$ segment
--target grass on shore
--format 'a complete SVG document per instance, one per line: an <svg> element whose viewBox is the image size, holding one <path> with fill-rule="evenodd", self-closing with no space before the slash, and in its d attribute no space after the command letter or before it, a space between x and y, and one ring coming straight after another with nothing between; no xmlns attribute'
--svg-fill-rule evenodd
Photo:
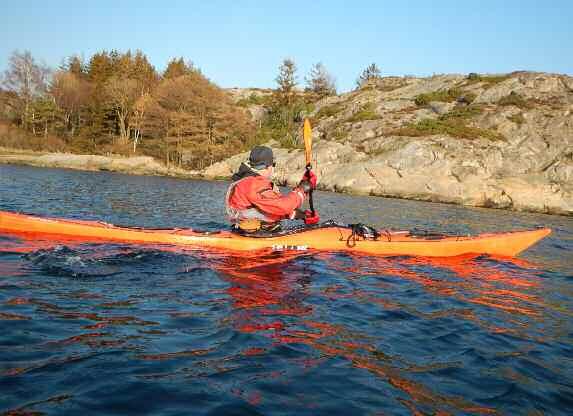
<svg viewBox="0 0 573 416"><path fill-rule="evenodd" d="M443 134L458 138L469 139L485 138L493 141L506 140L503 135L492 129L486 129L470 126L466 123L473 117L483 113L483 108L476 105L470 105L468 106L460 106L447 113L442 115L437 119L424 119L417 122L408 124L401 128L389 132L390 135L419 137Z"/></svg>
<svg viewBox="0 0 573 416"><path fill-rule="evenodd" d="M471 92L464 91L458 88L450 88L452 89L433 91L434 92L420 94L416 96L414 100L415 104L419 107L423 107L428 105L431 101L444 102L450 102L461 101L470 105L475 99L477 95Z"/></svg>
<svg viewBox="0 0 573 416"><path fill-rule="evenodd" d="M344 110L344 106L341 104L331 104L333 105L328 105L321 107L314 117L316 119L328 118L334 116L338 114Z"/></svg>
<svg viewBox="0 0 573 416"><path fill-rule="evenodd" d="M345 120L345 122L353 123L362 121L379 119L382 117L376 111L374 103L366 103L355 113L352 116Z"/></svg>
<svg viewBox="0 0 573 416"><path fill-rule="evenodd" d="M252 93L247 97L241 99L237 101L237 105L243 107L247 107L252 105L269 106L272 102L272 96L269 94L264 95Z"/></svg>

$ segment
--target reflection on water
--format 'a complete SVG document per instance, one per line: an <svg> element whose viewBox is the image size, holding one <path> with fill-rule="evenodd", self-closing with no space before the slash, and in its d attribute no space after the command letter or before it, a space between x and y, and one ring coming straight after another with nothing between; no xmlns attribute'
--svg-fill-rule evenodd
<svg viewBox="0 0 573 416"><path fill-rule="evenodd" d="M27 240L2 236L0 244L0 414L76 414L81 412L108 414L478 414L568 414L573 405L572 287L573 267L569 254L572 248L573 219L487 210L468 210L452 206L318 193L316 197L324 219L341 210L348 218L395 228L431 227L447 231L487 231L548 225L557 231L519 259L472 256L446 259L402 257L382 258L336 253L248 253L240 257L180 248L86 243L76 240ZM144 226L188 225L217 228L223 225L222 198L226 184L0 166L0 208Z"/></svg>

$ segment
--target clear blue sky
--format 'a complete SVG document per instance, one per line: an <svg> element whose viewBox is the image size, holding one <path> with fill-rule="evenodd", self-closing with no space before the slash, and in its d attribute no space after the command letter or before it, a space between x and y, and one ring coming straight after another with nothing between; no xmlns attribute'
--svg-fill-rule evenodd
<svg viewBox="0 0 573 416"><path fill-rule="evenodd" d="M454 0L398 1L373 0L351 1L325 0L289 1L255 0L149 1L141 0L43 1L5 1L0 10L0 72L6 69L9 56L14 50L28 50L39 60L55 68L65 56L77 54L87 57L100 50L142 50L157 69L162 70L170 58L182 56L192 61L213 81L223 87L274 87L278 67L284 57L291 57L297 62L299 79L302 83L312 64L321 61L336 79L339 90L350 90L359 74L369 63L376 62L384 75L430 75L434 73L493 73L528 70L573 74L573 0Z"/></svg>

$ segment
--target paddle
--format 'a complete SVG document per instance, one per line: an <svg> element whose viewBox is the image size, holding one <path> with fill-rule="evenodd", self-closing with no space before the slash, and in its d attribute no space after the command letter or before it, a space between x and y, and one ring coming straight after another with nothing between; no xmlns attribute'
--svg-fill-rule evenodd
<svg viewBox="0 0 573 416"><path fill-rule="evenodd" d="M308 121L305 117L303 131L303 136L305 148L306 170L310 173L312 168L311 164L312 160L312 131L309 119ZM310 189L309 194L309 204L312 215L314 216L315 212L313 202L313 191L314 190Z"/></svg>

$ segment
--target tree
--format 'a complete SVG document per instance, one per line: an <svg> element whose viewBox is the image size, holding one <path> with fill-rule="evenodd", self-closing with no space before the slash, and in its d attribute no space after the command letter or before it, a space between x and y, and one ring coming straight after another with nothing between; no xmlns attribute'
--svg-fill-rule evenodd
<svg viewBox="0 0 573 416"><path fill-rule="evenodd" d="M113 76L138 80L148 90L157 82L158 78L157 73L144 54L138 50L133 54L129 49L126 53L121 53L113 49L111 52L103 51L93 55L87 67L87 73L90 80L95 83L101 85Z"/></svg>
<svg viewBox="0 0 573 416"><path fill-rule="evenodd" d="M149 62L147 58L140 50L136 50L135 55L131 59L129 66L129 71L127 75L130 78L138 81L142 89L142 93L149 93L158 81L159 77L154 67Z"/></svg>
<svg viewBox="0 0 573 416"><path fill-rule="evenodd" d="M359 77L356 82L358 88L360 88L371 82L381 79L381 71L374 62L365 69L363 71Z"/></svg>
<svg viewBox="0 0 573 416"><path fill-rule="evenodd" d="M190 166L203 168L206 163L211 163L220 158L223 154L222 150L232 142L235 149L240 148L242 142L251 131L252 126L246 114L232 102L229 96L222 90L197 71L191 74L162 80L153 95L162 112L152 106L146 119L144 125L159 126L167 126L164 141L166 145L166 160L170 161L174 160L181 165L185 163Z"/></svg>
<svg viewBox="0 0 573 416"><path fill-rule="evenodd" d="M49 68L44 65L36 63L30 52L25 50L22 54L15 50L9 60L9 68L5 71L4 78L4 85L7 90L16 93L15 100L11 104L19 116L21 124L26 130L30 124L30 120L32 116L31 107L34 99L41 98L46 92L48 79L50 72Z"/></svg>
<svg viewBox="0 0 573 416"><path fill-rule="evenodd" d="M325 67L320 61L312 66L309 75L306 79L307 86L307 90L315 94L320 98L326 97L327 96L336 95L336 89L335 82L333 78L328 72Z"/></svg>
<svg viewBox="0 0 573 416"><path fill-rule="evenodd" d="M87 67L82 58L76 55L73 55L64 60L60 67L60 71L67 72L73 74L79 78L87 78Z"/></svg>
<svg viewBox="0 0 573 416"><path fill-rule="evenodd" d="M56 104L61 110L63 114L64 127L66 134L74 137L76 129L80 127L81 123L81 110L88 105L88 99L90 95L90 85L87 80L79 77L75 71L59 71L54 74L49 90L54 99Z"/></svg>
<svg viewBox="0 0 573 416"><path fill-rule="evenodd" d="M90 59L87 74L93 86L91 100L92 118L91 116L92 134L101 136L108 133L109 137L119 133L118 143L123 145L128 143L132 133L140 130L133 130L130 125L130 117L134 115L133 107L139 98L150 93L155 87L159 78L155 69L149 62L147 58L141 51L137 50L133 53L129 50L123 53L113 50L109 52L103 51L96 54Z"/></svg>
<svg viewBox="0 0 573 416"><path fill-rule="evenodd" d="M132 112L135 102L142 94L140 89L136 80L124 77L112 76L105 84L105 91L106 101L109 106L114 112L117 118L117 123L119 130L119 143L123 145L128 143L130 131L129 117Z"/></svg>
<svg viewBox="0 0 573 416"><path fill-rule="evenodd" d="M202 167L240 150L254 129L246 110L234 104L226 92L211 82L191 63L179 58L170 61L161 78L141 51L120 52L113 50L97 52L85 61L76 55L66 58L48 83L48 70L35 62L29 53L15 53L5 78L0 79L0 120L22 125L35 136L43 136L49 140L33 139L20 144L45 149L47 145L63 145L66 150L98 152L125 151L125 144L131 144L133 151L165 158L167 163L177 162L194 168ZM53 136L65 137L65 143ZM27 137L23 133L17 137Z"/></svg>
<svg viewBox="0 0 573 416"><path fill-rule="evenodd" d="M95 84L103 84L108 78L112 76L113 72L112 61L107 51L103 51L93 55L90 60L87 66L87 73L89 80Z"/></svg>
<svg viewBox="0 0 573 416"><path fill-rule="evenodd" d="M13 105L19 99L16 93L12 91L5 91L0 88L0 121L12 121L12 122L18 118L18 116Z"/></svg>
<svg viewBox="0 0 573 416"><path fill-rule="evenodd" d="M48 138L49 128L54 124L61 124L61 116L60 111L53 98L54 97L45 96L45 97L37 99L33 102L32 109L33 119L33 125L32 127L34 135L36 134L36 126L43 130L44 139Z"/></svg>
<svg viewBox="0 0 573 416"><path fill-rule="evenodd" d="M189 75L198 70L194 68L194 64L190 61L186 63L185 62L182 57L178 58L173 58L168 64L163 74L163 79L169 79L176 78L180 76Z"/></svg>
<svg viewBox="0 0 573 416"><path fill-rule="evenodd" d="M133 106L131 117L132 121L130 125L132 133L133 139L133 152L135 153L138 144L141 138L142 134L143 124L145 119L146 113L153 104L153 99L149 93L143 93L135 102Z"/></svg>
<svg viewBox="0 0 573 416"><path fill-rule="evenodd" d="M285 58L279 68L279 73L275 80L278 84L277 95L278 100L281 105L289 105L293 104L296 93L296 88L297 84L296 73L297 68L293 59Z"/></svg>

